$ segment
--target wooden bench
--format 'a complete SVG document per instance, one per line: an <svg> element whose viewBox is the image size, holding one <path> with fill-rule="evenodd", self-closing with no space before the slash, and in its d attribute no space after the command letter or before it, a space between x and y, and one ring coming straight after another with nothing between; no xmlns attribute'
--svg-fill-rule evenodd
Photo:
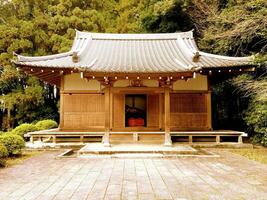
<svg viewBox="0 0 267 200"><path fill-rule="evenodd" d="M188 136L188 140L191 145L193 142L193 137L208 136L212 137L212 136L216 137L216 142L217 144L221 143L221 137L224 136L234 137L238 137L238 143L243 143L242 137L247 137L247 135L245 132L235 131L186 131L182 132L178 131L180 132L170 132L171 136Z"/></svg>
<svg viewBox="0 0 267 200"><path fill-rule="evenodd" d="M115 132L111 131L110 134L113 135L131 135L132 133L133 137L133 141L137 141L139 140L139 136L140 134L143 135L163 135L166 133L163 131L133 131L129 132L131 131L125 132L126 131L122 132Z"/></svg>
<svg viewBox="0 0 267 200"><path fill-rule="evenodd" d="M42 139L44 137L49 138L49 141L52 137L52 142L55 143L57 142L56 138L59 137L80 137L80 142L83 143L84 141L84 137L103 137L105 133L106 132L76 132L60 131L57 129L52 129L50 130L38 131L32 132L25 134L26 137L30 137L30 141L34 143L34 138L38 138ZM169 133L171 134L169 135L174 136L180 137L178 136L188 137L189 144L193 144L193 137L206 136L213 137L213 135L216 139L216 143L219 144L221 140L221 137L226 136L234 137L238 137L238 143L243 143L242 137L246 137L247 135L246 133L237 131L179 131L173 132L173 131ZM109 135L133 135L133 141L138 141L139 137L140 134L145 135L163 135L166 133L163 131L142 131L124 132L126 131L120 132L115 132L111 131Z"/></svg>
<svg viewBox="0 0 267 200"><path fill-rule="evenodd" d="M84 141L84 137L103 137L104 133L105 132L72 132L62 131L58 131L58 129L53 129L49 130L39 131L32 132L25 134L25 137L30 137L30 142L34 143L34 138L38 138L40 139L44 137L52 138L52 142L54 143L58 142L56 140L57 137L80 137L80 142L83 143Z"/></svg>

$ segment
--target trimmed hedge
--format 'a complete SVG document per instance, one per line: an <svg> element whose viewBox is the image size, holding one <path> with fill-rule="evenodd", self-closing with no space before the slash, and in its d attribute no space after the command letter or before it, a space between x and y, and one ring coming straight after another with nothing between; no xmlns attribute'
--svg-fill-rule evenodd
<svg viewBox="0 0 267 200"><path fill-rule="evenodd" d="M49 119L45 120L43 120L36 123L35 126L36 126L38 130L44 130L48 129L57 128L58 126L57 122L53 120Z"/></svg>
<svg viewBox="0 0 267 200"><path fill-rule="evenodd" d="M4 158L8 156L8 151L4 144L0 143L0 158Z"/></svg>
<svg viewBox="0 0 267 200"><path fill-rule="evenodd" d="M23 146L24 147L25 147L25 143L24 139L20 136L15 134L9 133L4 134L0 135L0 143L2 143L6 148L8 152L8 155L16 155L21 154Z"/></svg>
<svg viewBox="0 0 267 200"><path fill-rule="evenodd" d="M14 129L11 132L11 133L19 135L19 136L24 137L24 133L25 134L29 132L39 131L38 130L38 129L35 125L26 123L25 123L23 124L22 124L18 126Z"/></svg>
<svg viewBox="0 0 267 200"><path fill-rule="evenodd" d="M5 148L4 144L0 143L0 167L5 167L6 163L6 162L4 158L6 158L8 155L8 151L6 147Z"/></svg>

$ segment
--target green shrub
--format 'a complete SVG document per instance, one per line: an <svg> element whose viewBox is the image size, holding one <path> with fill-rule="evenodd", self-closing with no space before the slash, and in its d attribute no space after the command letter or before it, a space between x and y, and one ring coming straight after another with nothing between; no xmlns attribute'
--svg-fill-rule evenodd
<svg viewBox="0 0 267 200"><path fill-rule="evenodd" d="M265 133L262 139L261 144L266 147L267 147L267 133Z"/></svg>
<svg viewBox="0 0 267 200"><path fill-rule="evenodd" d="M0 167L5 167L6 166L6 162L5 159L1 158L0 159Z"/></svg>
<svg viewBox="0 0 267 200"><path fill-rule="evenodd" d="M9 133L5 133L7 134L0 135L0 143L4 144L7 150L9 155L14 155L21 154L22 150L22 149L25 145L25 142L21 136L15 134Z"/></svg>
<svg viewBox="0 0 267 200"><path fill-rule="evenodd" d="M11 133L19 135L22 137L24 137L24 133L25 134L29 132L37 131L39 129L35 126L36 125L26 123L22 124L16 127L16 128L11 131Z"/></svg>
<svg viewBox="0 0 267 200"><path fill-rule="evenodd" d="M0 158L4 158L8 156L8 151L4 144L0 143Z"/></svg>
<svg viewBox="0 0 267 200"><path fill-rule="evenodd" d="M5 167L6 163L5 159L4 158L8 156L8 151L6 147L5 148L4 144L0 143L0 167Z"/></svg>
<svg viewBox="0 0 267 200"><path fill-rule="evenodd" d="M250 102L248 110L246 111L246 115L245 120L248 126L250 126L253 131L252 139L253 143L258 143L264 145L262 146L267 146L267 102L266 100L262 100L254 99Z"/></svg>
<svg viewBox="0 0 267 200"><path fill-rule="evenodd" d="M35 126L39 129L37 130L44 130L48 129L57 128L58 126L57 122L53 120L49 119L45 120L44 120L37 122Z"/></svg>

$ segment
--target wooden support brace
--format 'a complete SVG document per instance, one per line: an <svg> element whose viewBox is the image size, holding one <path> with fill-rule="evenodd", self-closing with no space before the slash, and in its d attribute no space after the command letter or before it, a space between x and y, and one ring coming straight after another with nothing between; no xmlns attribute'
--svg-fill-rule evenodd
<svg viewBox="0 0 267 200"><path fill-rule="evenodd" d="M140 139L139 138L138 133L133 133L133 141L136 142Z"/></svg>
<svg viewBox="0 0 267 200"><path fill-rule="evenodd" d="M54 136L56 135L52 136L52 140L55 145L56 143L56 136Z"/></svg>
<svg viewBox="0 0 267 200"><path fill-rule="evenodd" d="M242 136L241 134L238 138L238 143L241 144L243 143Z"/></svg>
<svg viewBox="0 0 267 200"><path fill-rule="evenodd" d="M187 136L190 138L188 138L189 140L189 144L193 144L193 136L191 135Z"/></svg>
<svg viewBox="0 0 267 200"><path fill-rule="evenodd" d="M81 135L80 138L80 142L83 143L84 141L84 135Z"/></svg>
<svg viewBox="0 0 267 200"><path fill-rule="evenodd" d="M30 142L33 143L34 143L34 136L30 136Z"/></svg>
<svg viewBox="0 0 267 200"><path fill-rule="evenodd" d="M110 138L110 133L107 131L106 131L103 137L102 141L104 146L106 147L110 147L109 136Z"/></svg>
<svg viewBox="0 0 267 200"><path fill-rule="evenodd" d="M165 139L164 146L172 146L172 142L171 137L169 132L165 132Z"/></svg>
<svg viewBox="0 0 267 200"><path fill-rule="evenodd" d="M220 144L220 135L217 135L216 138L216 143L219 144Z"/></svg>

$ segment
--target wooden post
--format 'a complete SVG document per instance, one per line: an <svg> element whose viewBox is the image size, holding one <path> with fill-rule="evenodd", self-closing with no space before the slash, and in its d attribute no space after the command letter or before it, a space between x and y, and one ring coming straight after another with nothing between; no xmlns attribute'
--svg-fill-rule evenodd
<svg viewBox="0 0 267 200"><path fill-rule="evenodd" d="M64 126L64 102L63 97L64 99L64 92L63 94L64 88L64 75L61 75L60 90L60 120L59 129L61 130Z"/></svg>
<svg viewBox="0 0 267 200"><path fill-rule="evenodd" d="M211 85L210 81L211 83L210 77L206 77L209 79L207 79L208 83L208 92L206 97L207 109L207 128L210 130L212 130L212 106L211 91Z"/></svg>
<svg viewBox="0 0 267 200"><path fill-rule="evenodd" d="M83 143L84 141L84 135L81 135L80 138L80 142Z"/></svg>
<svg viewBox="0 0 267 200"><path fill-rule="evenodd" d="M163 126L162 128L163 124L162 122L163 120L162 114L163 112L163 106L162 97L162 93L160 93L159 96L159 129L162 130Z"/></svg>
<svg viewBox="0 0 267 200"><path fill-rule="evenodd" d="M190 134L188 140L189 138L189 144L191 144L192 146L193 142L193 136L191 135Z"/></svg>
<svg viewBox="0 0 267 200"><path fill-rule="evenodd" d="M33 143L34 143L34 136L32 134L30 137L30 142Z"/></svg>
<svg viewBox="0 0 267 200"><path fill-rule="evenodd" d="M134 142L138 142L139 137L138 134L139 133L133 133L133 140Z"/></svg>
<svg viewBox="0 0 267 200"><path fill-rule="evenodd" d="M52 136L52 141L55 145L56 143L56 136L54 136L56 135Z"/></svg>
<svg viewBox="0 0 267 200"><path fill-rule="evenodd" d="M238 135L238 143L241 144L243 143L242 136L241 134L239 137Z"/></svg>
<svg viewBox="0 0 267 200"><path fill-rule="evenodd" d="M220 135L217 135L216 138L216 143L219 144L220 142Z"/></svg>
<svg viewBox="0 0 267 200"><path fill-rule="evenodd" d="M170 89L167 85L164 89L164 106L165 110L164 117L165 121L164 119L165 125L165 140L164 145L167 146L171 146L172 144L170 133Z"/></svg>
<svg viewBox="0 0 267 200"><path fill-rule="evenodd" d="M103 145L107 147L111 146L110 145L109 139L110 133L110 86L106 86L105 91L105 133L103 137Z"/></svg>

